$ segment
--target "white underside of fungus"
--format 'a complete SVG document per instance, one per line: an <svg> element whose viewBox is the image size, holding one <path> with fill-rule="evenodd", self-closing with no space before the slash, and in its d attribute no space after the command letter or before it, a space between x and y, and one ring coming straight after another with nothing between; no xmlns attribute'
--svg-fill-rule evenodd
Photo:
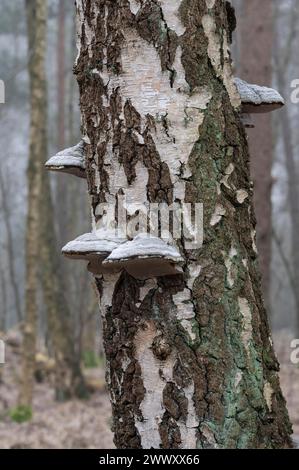
<svg viewBox="0 0 299 470"><path fill-rule="evenodd" d="M58 153L52 157L47 161L45 165L48 170L68 173L79 177L86 178L86 170L84 156L84 142L83 139L80 143L73 147L68 148Z"/></svg>
<svg viewBox="0 0 299 470"><path fill-rule="evenodd" d="M235 83L241 98L242 104L242 114L260 113L264 113L269 112L282 107L285 103L285 102L281 95L274 89L254 84L250 84L243 80L239 78L235 78Z"/></svg>
<svg viewBox="0 0 299 470"><path fill-rule="evenodd" d="M177 249L169 245L161 239L144 233L138 235L131 241L129 241L117 247L104 262L104 265L109 265L126 269L129 274L139 279L144 279L161 276L177 274L181 271L180 266L184 261Z"/></svg>
<svg viewBox="0 0 299 470"><path fill-rule="evenodd" d="M112 267L106 266L105 268L102 264L104 260L113 250L119 246L119 244L124 242L124 240L116 238L113 232L103 230L102 232L94 232L85 234L70 242L62 248L62 253L69 258L86 260L90 262L88 267L90 271L96 274L101 274L111 272L113 271Z"/></svg>
<svg viewBox="0 0 299 470"><path fill-rule="evenodd" d="M146 279L156 277L176 274L182 272L180 265L183 263L183 259L178 251L174 247L169 245L161 239L147 234L139 234L131 241L127 241L116 237L113 231L98 230L100 231L85 234L68 243L62 248L62 253L69 258L86 260L90 262L89 269L92 273L97 274L116 272L125 269L129 274L138 279Z"/></svg>

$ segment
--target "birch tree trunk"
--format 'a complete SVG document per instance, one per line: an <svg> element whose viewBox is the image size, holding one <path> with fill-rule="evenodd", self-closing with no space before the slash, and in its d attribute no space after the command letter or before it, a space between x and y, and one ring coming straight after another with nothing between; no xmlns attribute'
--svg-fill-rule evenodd
<svg viewBox="0 0 299 470"><path fill-rule="evenodd" d="M107 360L107 378L111 396L116 447L124 448L274 448L291 446L291 429L278 378L278 364L273 351L267 317L262 300L255 242L255 221L249 172L249 159L246 137L237 112L240 100L233 82L228 44L231 25L225 0L130 0L77 0L78 39L79 53L75 68L81 95L82 129L86 143L87 177L91 203L94 229L100 229L103 222L98 206L102 202L117 205L117 193L125 194L129 200L138 203L165 203L170 205L174 202L204 203L204 243L202 249L186 250L183 238L178 244L185 261L182 274L143 281L137 280L126 273L96 277L104 326L104 341Z"/></svg>
<svg viewBox="0 0 299 470"><path fill-rule="evenodd" d="M23 332L23 359L19 398L20 405L32 406L34 377L38 311L37 300L37 280L39 260L40 213L39 209L42 177L42 168L40 162L41 155L44 150L44 140L46 133L45 101L46 97L43 92L44 80L44 63L46 48L46 28L47 6L45 0L26 1L26 8L28 35L29 63L31 124L30 125L30 145L28 171L28 209L26 233L26 255L25 316Z"/></svg>
<svg viewBox="0 0 299 470"><path fill-rule="evenodd" d="M248 130L251 159L251 171L255 186L255 207L257 219L257 244L261 269L263 290L267 304L269 302L271 253L272 213L271 197L272 183L272 169L273 151L272 126L271 113L255 115L255 126L254 130ZM240 76L250 83L256 83L263 86L272 86L272 55L273 33L273 0L252 0L243 2L240 26L241 31Z"/></svg>

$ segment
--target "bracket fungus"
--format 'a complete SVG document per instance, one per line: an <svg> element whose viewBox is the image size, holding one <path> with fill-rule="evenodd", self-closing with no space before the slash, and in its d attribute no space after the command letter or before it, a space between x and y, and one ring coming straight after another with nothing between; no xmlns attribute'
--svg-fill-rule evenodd
<svg viewBox="0 0 299 470"><path fill-rule="evenodd" d="M84 140L81 140L78 144L72 147L66 149L58 153L47 161L45 165L48 170L57 172L68 173L75 176L82 178L86 178L86 169L84 155Z"/></svg>
<svg viewBox="0 0 299 470"><path fill-rule="evenodd" d="M125 239L119 239L116 237L114 232L105 231L95 232L85 234L66 244L62 249L62 253L68 258L85 260L89 262L88 266L88 270L94 274L103 274L113 272L114 270L112 266L103 266L103 261L114 249L118 247L120 243L124 243Z"/></svg>
<svg viewBox="0 0 299 470"><path fill-rule="evenodd" d="M145 280L150 278L177 274L182 273L182 269L183 259L175 247L169 245L162 239L145 234L138 235L131 241L116 237L114 232L102 230L98 232L87 233L66 244L62 249L62 253L68 258L85 260L88 261L88 270L95 275L104 274L115 273L125 269L129 274L137 279Z"/></svg>
<svg viewBox="0 0 299 470"><path fill-rule="evenodd" d="M115 267L115 269L124 269L133 277L143 280L155 277L165 276L178 274L182 272L181 266L184 261L180 254L175 247L169 245L161 239L144 233L137 235L133 240L117 246L103 263L103 265L108 266Z"/></svg>
<svg viewBox="0 0 299 470"><path fill-rule="evenodd" d="M235 78L235 82L236 86L241 98L242 105L241 109L241 113L244 114L265 113L273 111L280 108L284 106L285 102L281 95L275 90L271 88L266 87L248 83L240 78Z"/></svg>

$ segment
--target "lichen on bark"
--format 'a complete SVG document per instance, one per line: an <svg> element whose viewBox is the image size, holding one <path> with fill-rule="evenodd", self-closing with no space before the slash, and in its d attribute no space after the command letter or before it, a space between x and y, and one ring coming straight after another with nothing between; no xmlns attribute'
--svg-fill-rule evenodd
<svg viewBox="0 0 299 470"><path fill-rule="evenodd" d="M186 250L183 237L176 242L185 260L183 274L143 281L132 278L125 272L111 277L95 276L104 323L104 340L107 359L107 378L112 402L115 443L119 448L266 448L289 447L291 430L278 379L278 364L274 354L266 313L263 305L254 236L255 224L246 137L238 113L240 99L233 81L229 50L229 43L233 22L232 13L224 0L138 0L77 0L79 54L75 69L80 89L83 133L88 143L86 163L94 230L99 229L104 220L97 211L100 201L117 206L117 194L125 194L131 203L146 204L153 202L204 203L204 243L202 249Z"/></svg>

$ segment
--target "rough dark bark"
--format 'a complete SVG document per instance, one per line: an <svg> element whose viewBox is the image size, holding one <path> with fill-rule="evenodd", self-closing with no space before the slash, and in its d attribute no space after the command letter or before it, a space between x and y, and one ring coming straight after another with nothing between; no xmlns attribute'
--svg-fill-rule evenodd
<svg viewBox="0 0 299 470"><path fill-rule="evenodd" d="M255 187L254 194L254 202L257 221L257 245L259 253L259 260L261 269L263 290L267 305L269 300L271 253L271 245L272 209L271 202L273 149L272 144L272 127L271 114L262 114L254 117L255 129L248 130L251 161L251 172ZM255 83L265 86L272 86L272 55L273 33L273 1L245 0L242 5L242 15L240 16L239 27L240 32L239 37L241 39L239 73L242 78L250 83Z"/></svg>
<svg viewBox="0 0 299 470"><path fill-rule="evenodd" d="M210 0L140 1L114 0L77 0L78 29L80 53L75 68L81 95L82 130L87 142L86 149L88 184L91 201L94 228L99 229L102 224L97 209L103 200L115 205L118 190L132 195L136 202L204 202L204 246L197 250L185 250L183 237L177 244L185 260L183 275L138 281L124 271L117 275L96 277L104 323L104 341L107 360L107 378L111 395L116 446L122 448L255 448L291 447L291 429L278 378L278 364L273 351L267 317L262 299L255 244L255 223L246 136L237 112L240 101L232 81L230 58L226 48L230 32L226 2ZM242 191L242 203L236 196Z"/></svg>

